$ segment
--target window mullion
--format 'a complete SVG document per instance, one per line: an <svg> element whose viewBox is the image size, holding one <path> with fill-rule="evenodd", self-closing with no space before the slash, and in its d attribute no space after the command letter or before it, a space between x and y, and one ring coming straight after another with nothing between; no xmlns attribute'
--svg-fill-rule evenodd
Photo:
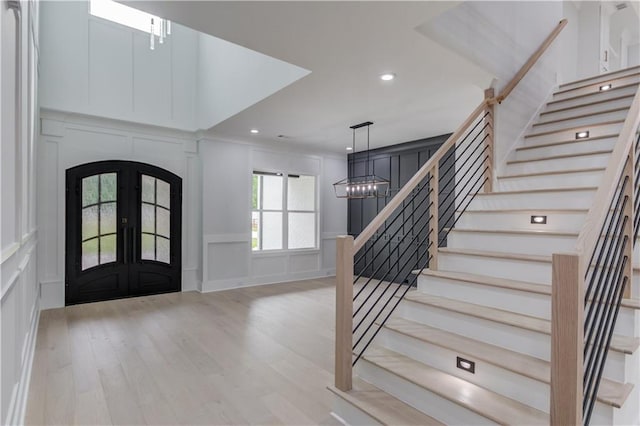
<svg viewBox="0 0 640 426"><path fill-rule="evenodd" d="M264 209L263 200L263 177L261 174L259 177L259 186L258 190L259 196L259 222L260 220L259 227L259 250L262 251L263 249L263 228L264 224L263 215L263 207Z"/></svg>
<svg viewBox="0 0 640 426"><path fill-rule="evenodd" d="M283 249L288 250L288 188L288 173L283 173L282 186L283 184L283 194L281 208L282 206L282 228L283 240L282 245Z"/></svg>

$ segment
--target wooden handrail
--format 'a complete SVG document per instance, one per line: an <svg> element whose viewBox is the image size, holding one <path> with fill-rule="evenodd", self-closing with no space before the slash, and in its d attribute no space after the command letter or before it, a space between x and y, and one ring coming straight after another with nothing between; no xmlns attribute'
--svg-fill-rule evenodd
<svg viewBox="0 0 640 426"><path fill-rule="evenodd" d="M601 230L609 211L609 206L617 191L617 183L625 167L628 154L632 147L635 133L640 125L640 87L639 87L627 115L601 182L585 220L584 225L576 241L576 251L582 255L591 255L594 251L600 236Z"/></svg>
<svg viewBox="0 0 640 426"><path fill-rule="evenodd" d="M479 115L483 111L489 106L502 102L506 98L538 60L556 38L563 28L567 25L568 21L563 18L554 29L497 97L488 98L482 101L480 105L476 108L462 124L447 140L437 151L402 188L383 209L356 238L354 244L354 252L360 250L364 245L384 223L389 218L393 212L413 190L422 181L438 162L449 150L457 141Z"/></svg>
<svg viewBox="0 0 640 426"><path fill-rule="evenodd" d="M358 236L355 240L354 245L354 252L358 252L364 245L392 214L395 209L399 207L404 200L418 185L428 174L431 170L458 140L484 110L487 105L487 101L483 100L462 124L443 144L436 152L400 190L391 200Z"/></svg>
<svg viewBox="0 0 640 426"><path fill-rule="evenodd" d="M553 42L568 23L568 19L562 19L544 41L521 68L507 85L503 89L499 95L495 98L495 102L500 103L509 96L509 95L517 85L535 64Z"/></svg>

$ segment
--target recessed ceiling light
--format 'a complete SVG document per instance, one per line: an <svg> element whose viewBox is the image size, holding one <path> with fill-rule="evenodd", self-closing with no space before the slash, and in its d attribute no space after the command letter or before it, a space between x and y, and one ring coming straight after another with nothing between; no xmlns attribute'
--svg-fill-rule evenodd
<svg viewBox="0 0 640 426"><path fill-rule="evenodd" d="M611 89L612 88L612 84L609 83L599 87L599 91L606 91Z"/></svg>
<svg viewBox="0 0 640 426"><path fill-rule="evenodd" d="M251 128L250 133L254 134L258 134L259 132L259 130L257 129L252 129Z"/></svg>
<svg viewBox="0 0 640 426"><path fill-rule="evenodd" d="M394 79L395 78L395 74L393 73L386 73L381 75L380 74L380 79L384 81L390 81Z"/></svg>
<svg viewBox="0 0 640 426"><path fill-rule="evenodd" d="M589 137L589 131L580 131L575 134L575 138L578 139L584 139Z"/></svg>
<svg viewBox="0 0 640 426"><path fill-rule="evenodd" d="M347 152L348 151L352 151L354 149L351 147L346 147Z"/></svg>

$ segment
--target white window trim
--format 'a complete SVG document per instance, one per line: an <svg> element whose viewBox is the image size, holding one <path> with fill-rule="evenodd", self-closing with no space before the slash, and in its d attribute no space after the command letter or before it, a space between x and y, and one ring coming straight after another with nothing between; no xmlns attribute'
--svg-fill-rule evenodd
<svg viewBox="0 0 640 426"><path fill-rule="evenodd" d="M257 257L290 253L316 253L320 252L320 217L319 175L308 173L289 172L280 170L253 170L251 175L263 173L281 175L282 179L282 210L264 209L260 209L254 210L252 202L253 180L251 177L251 190L249 193L250 207L251 205L250 215L256 212L278 212L282 214L282 249L255 249L251 248L252 255ZM315 213L315 219L314 229L315 235L315 247L298 248L292 249L288 248L289 217L289 213ZM288 179L289 175L314 176L314 205L315 207L313 211L305 210L288 210ZM262 187L258 196L262 199ZM250 223L253 218L250 216ZM258 204L262 205L262 201Z"/></svg>

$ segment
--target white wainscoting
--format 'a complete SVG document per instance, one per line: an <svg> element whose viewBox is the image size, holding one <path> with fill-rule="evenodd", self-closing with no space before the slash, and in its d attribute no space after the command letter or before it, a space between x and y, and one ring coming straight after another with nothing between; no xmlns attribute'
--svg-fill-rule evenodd
<svg viewBox="0 0 640 426"><path fill-rule="evenodd" d="M37 236L34 231L29 238L24 241L14 253L5 259L0 266L2 270L2 283L0 299L1 306L0 310L2 371L2 386L3 392L2 399L4 420L4 424L19 424L23 423L30 376L39 316L39 288L37 284L36 250L37 242Z"/></svg>
<svg viewBox="0 0 640 426"><path fill-rule="evenodd" d="M203 235L203 273L202 292L218 291L235 288L325 277L335 275L335 239L338 234L326 233L321 236L321 249L299 250L279 250L268 252L254 252L247 256L247 251L251 251L251 236L249 232L245 234ZM329 260L322 259L326 255L330 256Z"/></svg>

